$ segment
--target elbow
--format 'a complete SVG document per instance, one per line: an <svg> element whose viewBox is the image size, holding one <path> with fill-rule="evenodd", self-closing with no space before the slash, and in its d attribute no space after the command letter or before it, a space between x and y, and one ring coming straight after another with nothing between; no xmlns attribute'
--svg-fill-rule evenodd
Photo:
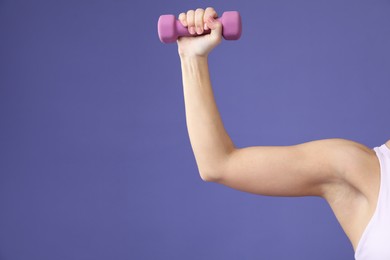
<svg viewBox="0 0 390 260"><path fill-rule="evenodd" d="M222 177L220 172L218 171L201 171L200 169L199 173L202 180L206 182L218 182L220 181Z"/></svg>
<svg viewBox="0 0 390 260"><path fill-rule="evenodd" d="M227 156L222 159L218 160L214 160L218 162L212 165L208 165L208 167L207 168L204 164L201 168L198 164L199 173L202 180L206 182L215 182L219 183L223 180L227 178L228 166L229 156Z"/></svg>

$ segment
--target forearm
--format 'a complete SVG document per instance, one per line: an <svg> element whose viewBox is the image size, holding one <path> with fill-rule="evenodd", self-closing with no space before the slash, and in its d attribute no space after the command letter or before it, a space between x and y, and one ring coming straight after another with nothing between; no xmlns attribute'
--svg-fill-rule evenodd
<svg viewBox="0 0 390 260"><path fill-rule="evenodd" d="M186 119L187 127L191 144L199 170L203 179L215 178L219 174L218 172L229 154L235 148L233 143L225 129L216 104L214 97L210 80L207 57L181 57L181 63Z"/></svg>

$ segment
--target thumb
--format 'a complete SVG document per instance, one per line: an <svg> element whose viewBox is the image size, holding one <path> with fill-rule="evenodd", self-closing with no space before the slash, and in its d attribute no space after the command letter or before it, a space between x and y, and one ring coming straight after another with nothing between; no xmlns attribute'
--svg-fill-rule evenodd
<svg viewBox="0 0 390 260"><path fill-rule="evenodd" d="M211 33L210 34L212 38L221 38L222 34L222 24L221 22L217 20L212 17L210 17L207 21L207 26L211 29Z"/></svg>

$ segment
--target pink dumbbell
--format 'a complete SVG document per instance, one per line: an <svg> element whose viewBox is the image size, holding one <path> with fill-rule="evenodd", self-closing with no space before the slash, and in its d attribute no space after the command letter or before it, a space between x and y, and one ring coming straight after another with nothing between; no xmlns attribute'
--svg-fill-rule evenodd
<svg viewBox="0 0 390 260"><path fill-rule="evenodd" d="M186 27L183 26L180 21L176 19L175 15L160 15L158 22L158 34L161 42L166 43L170 43L174 42L181 36L198 36L196 35L191 35ZM242 31L241 17L238 11L228 11L223 13L221 17L216 19L222 23L223 28L222 33L223 37L227 40L236 40L240 38ZM211 30L205 30L203 34L209 34Z"/></svg>

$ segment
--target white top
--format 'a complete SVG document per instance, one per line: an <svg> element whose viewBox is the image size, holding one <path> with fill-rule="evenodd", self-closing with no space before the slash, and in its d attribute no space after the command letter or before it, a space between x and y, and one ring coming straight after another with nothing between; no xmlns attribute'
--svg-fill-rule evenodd
<svg viewBox="0 0 390 260"><path fill-rule="evenodd" d="M355 260L390 260L390 149L384 144L379 147L373 148L379 160L380 164L381 179L377 205L374 213L363 233L356 249L355 256Z"/></svg>

